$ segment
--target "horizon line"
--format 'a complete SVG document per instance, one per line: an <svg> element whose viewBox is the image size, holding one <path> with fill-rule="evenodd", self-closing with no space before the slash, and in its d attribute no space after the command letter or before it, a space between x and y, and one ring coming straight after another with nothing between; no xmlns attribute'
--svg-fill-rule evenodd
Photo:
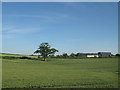
<svg viewBox="0 0 120 90"><path fill-rule="evenodd" d="M32 54L26 54L16 53L4 52L0 52L0 54L9 54L13 55L11 54L18 55L36 55L34 53ZM120 53L113 54L112 52L108 51L100 51L96 52L77 52L80 53L92 53L105 52L109 52L114 55L118 54ZM58 55L62 55L60 54L55 54ZM68 52L67 54L69 55ZM73 53L72 51L71 53ZM77 53L76 52L76 54L77 54Z"/></svg>

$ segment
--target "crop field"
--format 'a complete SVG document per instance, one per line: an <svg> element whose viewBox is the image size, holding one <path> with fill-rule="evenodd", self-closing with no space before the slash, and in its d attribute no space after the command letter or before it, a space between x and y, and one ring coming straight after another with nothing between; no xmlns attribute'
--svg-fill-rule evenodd
<svg viewBox="0 0 120 90"><path fill-rule="evenodd" d="M115 58L95 58L77 59L53 59L51 58L47 59L48 61L33 60L25 59L2 59L2 87L5 88L117 88L118 86L118 59L114 57ZM7 55L2 55L5 56Z"/></svg>

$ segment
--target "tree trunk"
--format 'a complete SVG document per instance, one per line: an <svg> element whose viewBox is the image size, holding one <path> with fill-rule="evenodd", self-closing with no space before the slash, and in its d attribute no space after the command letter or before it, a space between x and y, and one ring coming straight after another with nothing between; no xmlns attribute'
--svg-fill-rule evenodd
<svg viewBox="0 0 120 90"><path fill-rule="evenodd" d="M44 61L47 61L45 57L44 56Z"/></svg>
<svg viewBox="0 0 120 90"><path fill-rule="evenodd" d="M38 60L40 58L39 54L38 56Z"/></svg>

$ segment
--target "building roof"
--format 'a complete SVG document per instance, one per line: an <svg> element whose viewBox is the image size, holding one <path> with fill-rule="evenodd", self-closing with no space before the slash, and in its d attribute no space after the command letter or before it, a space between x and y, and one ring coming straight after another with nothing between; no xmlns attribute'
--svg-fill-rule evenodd
<svg viewBox="0 0 120 90"><path fill-rule="evenodd" d="M77 55L92 55L105 54L111 54L111 52L99 52L97 53L77 53Z"/></svg>
<svg viewBox="0 0 120 90"><path fill-rule="evenodd" d="M78 53L76 54L83 55L98 55L98 53Z"/></svg>
<svg viewBox="0 0 120 90"><path fill-rule="evenodd" d="M98 52L98 54L111 54L111 52Z"/></svg>

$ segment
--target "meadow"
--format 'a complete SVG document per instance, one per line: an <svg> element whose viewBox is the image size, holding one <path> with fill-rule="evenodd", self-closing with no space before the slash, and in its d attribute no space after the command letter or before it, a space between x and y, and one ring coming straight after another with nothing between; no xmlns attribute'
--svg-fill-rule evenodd
<svg viewBox="0 0 120 90"><path fill-rule="evenodd" d="M94 58L76 59L61 59L57 58L57 59L48 58L46 62L44 61L37 60L23 59L7 59L3 58L2 61L2 87L5 88L118 88L118 60L115 56L114 58ZM20 57L20 55L11 55L3 54L2 57L9 56ZM34 56L29 56L29 57L33 58L31 57L37 58Z"/></svg>

